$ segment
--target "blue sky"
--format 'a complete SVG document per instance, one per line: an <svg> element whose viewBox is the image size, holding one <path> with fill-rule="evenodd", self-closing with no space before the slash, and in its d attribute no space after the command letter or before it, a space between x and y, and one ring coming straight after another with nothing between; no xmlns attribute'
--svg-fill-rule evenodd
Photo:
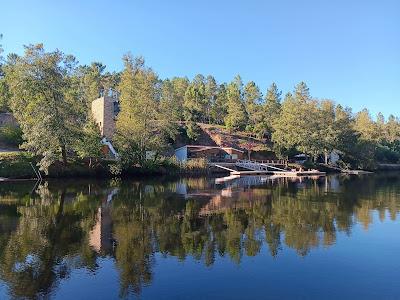
<svg viewBox="0 0 400 300"><path fill-rule="evenodd" d="M240 74L244 81L254 80L264 92L270 83L275 81L284 93L292 89L297 82L304 81L309 85L312 95L319 98L330 98L357 111L366 106L374 114L381 110L387 117L390 113L400 116L400 1L396 0L302 0L263 1L259 0L227 1L210 0L196 1L144 1L125 0L103 1L84 0L30 1L13 0L0 2L0 32L4 35L2 43L6 52L22 53L24 44L43 42L47 50L59 49L75 56L83 64L100 61L107 65L109 71L122 69L121 56L128 51L135 55L143 55L147 63L163 78L175 76L187 76L191 78L198 73L214 75L218 81L230 81L236 74Z"/></svg>

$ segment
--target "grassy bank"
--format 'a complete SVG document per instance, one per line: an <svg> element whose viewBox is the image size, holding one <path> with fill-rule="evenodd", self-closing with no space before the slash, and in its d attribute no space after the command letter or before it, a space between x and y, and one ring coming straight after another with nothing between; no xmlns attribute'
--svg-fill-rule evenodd
<svg viewBox="0 0 400 300"><path fill-rule="evenodd" d="M87 161L79 160L72 160L65 166L60 163L56 163L50 167L48 176L41 172L43 177L52 178L75 177L100 177L98 178L115 177L146 176L156 175L207 174L209 170L206 159L197 159L189 161L185 163L181 163L172 158L163 158L156 161L146 161L143 165L139 166L138 165L116 171L117 167L116 161L102 160L94 164L94 167L89 167ZM0 152L0 177L17 179L22 178L37 178L30 164L31 162L37 169L36 165L39 160L31 154L27 152Z"/></svg>

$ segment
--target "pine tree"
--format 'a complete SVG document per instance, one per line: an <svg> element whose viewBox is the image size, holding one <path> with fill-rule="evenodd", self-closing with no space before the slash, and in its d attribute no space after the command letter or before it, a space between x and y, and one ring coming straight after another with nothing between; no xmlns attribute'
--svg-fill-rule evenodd
<svg viewBox="0 0 400 300"><path fill-rule="evenodd" d="M174 101L174 107L178 107L180 108L179 113L179 121L183 121L184 119L184 115L183 111L185 94L189 84L189 80L185 77L184 78L180 77L175 77L171 79L171 83L173 87L174 93L174 98L173 103Z"/></svg>
<svg viewBox="0 0 400 300"><path fill-rule="evenodd" d="M245 85L244 90L244 100L247 116L248 114L248 121L247 130L254 132L257 125L261 122L262 118L261 111L261 107L260 103L262 98L261 92L257 86L252 80Z"/></svg>
<svg viewBox="0 0 400 300"><path fill-rule="evenodd" d="M186 122L201 122L204 118L204 98L205 98L203 86L195 83L191 83L188 87L185 94L184 103L184 118Z"/></svg>
<svg viewBox="0 0 400 300"><path fill-rule="evenodd" d="M237 130L244 129L247 123L247 116L245 106L243 102L242 95L242 84L240 76L237 76L227 87L227 115L225 119L225 124L227 128L233 130Z"/></svg>
<svg viewBox="0 0 400 300"><path fill-rule="evenodd" d="M223 124L227 114L227 97L226 84L221 84L218 88L216 98L214 104L213 103L211 114L213 122L216 124L222 125Z"/></svg>
<svg viewBox="0 0 400 300"><path fill-rule="evenodd" d="M159 105L159 114L158 118L160 123L160 127L164 129L159 133L165 135L164 138L174 140L178 132L178 123L180 119L181 109L178 102L174 87L171 81L167 79L163 81L162 86L161 93L161 97Z"/></svg>
<svg viewBox="0 0 400 300"><path fill-rule="evenodd" d="M261 122L257 125L256 131L259 137L262 137L266 135L270 138L272 137L273 127L274 122L279 116L281 108L281 91L279 91L276 84L272 83L270 87L267 90L264 103L262 109L262 118Z"/></svg>
<svg viewBox="0 0 400 300"><path fill-rule="evenodd" d="M304 102L311 100L311 95L310 97L309 89L306 83L304 82L300 82L295 86L294 97L297 101Z"/></svg>
<svg viewBox="0 0 400 300"><path fill-rule="evenodd" d="M210 124L211 123L212 115L212 108L214 105L216 100L218 89L218 87L215 79L213 76L209 75L206 79L205 86L205 110L207 122Z"/></svg>

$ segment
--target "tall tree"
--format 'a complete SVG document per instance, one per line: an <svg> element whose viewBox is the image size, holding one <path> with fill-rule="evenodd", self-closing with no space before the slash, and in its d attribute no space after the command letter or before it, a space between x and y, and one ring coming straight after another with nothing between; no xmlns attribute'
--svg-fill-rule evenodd
<svg viewBox="0 0 400 300"><path fill-rule="evenodd" d="M281 108L281 96L282 92L278 90L277 85L273 82L267 90L264 103L262 107L262 119L256 128L257 133L260 138L266 135L270 138L272 137L273 128L273 124L279 116Z"/></svg>
<svg viewBox="0 0 400 300"><path fill-rule="evenodd" d="M184 120L184 116L183 111L185 95L187 89L189 84L189 80L185 77L175 77L171 79L171 83L173 87L174 93L174 106L178 107L180 108L179 113L179 120L182 121Z"/></svg>
<svg viewBox="0 0 400 300"><path fill-rule="evenodd" d="M205 91L204 76L198 74L189 85L185 93L184 104L184 117L186 122L203 122L205 119Z"/></svg>
<svg viewBox="0 0 400 300"><path fill-rule="evenodd" d="M16 57L12 65L7 69L6 77L11 93L11 108L22 129L25 143L21 146L43 157L40 164L42 170L47 171L49 166L61 156L65 165L67 161L67 154L73 147L75 137L85 119L84 115L79 114L78 105L81 101L79 91L73 79L76 64L74 58L59 51L45 52L42 44L25 47L25 55L21 57Z"/></svg>
<svg viewBox="0 0 400 300"><path fill-rule="evenodd" d="M117 119L115 140L122 159L122 164L144 163L146 156L146 151L160 151L165 145L164 130L159 119L158 103L159 99L159 81L157 75L149 68L145 66L144 59L140 57L133 58L130 54L124 56L124 69L121 76L121 81L119 86L120 96L120 112Z"/></svg>
<svg viewBox="0 0 400 300"><path fill-rule="evenodd" d="M261 93L257 85L252 80L245 85L244 90L244 100L247 116L248 114L248 124L247 129L254 132L257 125L261 122L262 118L261 111L261 105L260 105L262 97Z"/></svg>
<svg viewBox="0 0 400 300"><path fill-rule="evenodd" d="M355 118L354 129L360 134L360 138L364 140L365 141L372 142L376 142L379 140L378 129L377 125L372 119L368 110L364 109L358 113L357 114Z"/></svg>
<svg viewBox="0 0 400 300"><path fill-rule="evenodd" d="M235 129L237 130L244 129L247 123L247 116L245 106L243 102L242 93L242 89L243 85L240 76L236 76L234 80L227 86L227 115L225 119L225 124L228 129Z"/></svg>
<svg viewBox="0 0 400 300"><path fill-rule="evenodd" d="M3 54L3 48L1 43L0 46L0 111L8 111L9 109L9 105L8 101L10 97L9 92L8 86L6 82L5 75L5 69L4 71L5 65L5 60L2 54ZM0 42L2 39L2 34L0 34Z"/></svg>
<svg viewBox="0 0 400 300"><path fill-rule="evenodd" d="M297 101L302 102L306 102L310 100L311 100L309 89L306 83L302 81L295 86L294 97Z"/></svg>
<svg viewBox="0 0 400 300"><path fill-rule="evenodd" d="M282 111L279 117L274 124L274 132L272 136L273 141L281 148L288 150L295 147L297 150L310 155L315 159L323 152L323 142L320 136L321 131L321 127L319 122L320 114L318 106L318 102L311 99L308 89L305 83L302 82L296 86L293 98L291 94L287 94L282 106Z"/></svg>
<svg viewBox="0 0 400 300"><path fill-rule="evenodd" d="M212 107L214 106L216 99L218 91L218 86L214 77L210 75L208 75L205 82L205 112L207 121L210 125L212 117Z"/></svg>
<svg viewBox="0 0 400 300"><path fill-rule="evenodd" d="M162 130L161 134L164 134L164 138L174 140L178 132L178 123L180 119L181 106L179 105L174 87L171 81L167 79L162 82L161 97L158 110L159 110L159 117L158 117Z"/></svg>
<svg viewBox="0 0 400 300"><path fill-rule="evenodd" d="M102 79L103 73L105 69L105 65L98 62L94 62L89 66L82 66L79 68L81 81L82 91L83 89L84 96L87 102L87 107L90 108L92 101L98 98L101 94L104 89Z"/></svg>
<svg viewBox="0 0 400 300"><path fill-rule="evenodd" d="M227 113L227 91L226 84L220 84L218 88L216 98L214 103L213 104L211 114L213 122L220 125L224 124L224 121L226 117Z"/></svg>
<svg viewBox="0 0 400 300"><path fill-rule="evenodd" d="M337 137L338 139L337 133L335 129L335 104L330 100L324 100L320 102L318 123L319 135L321 139L321 145L324 156L325 164L329 163L328 162L328 157L330 153L334 150L338 142Z"/></svg>

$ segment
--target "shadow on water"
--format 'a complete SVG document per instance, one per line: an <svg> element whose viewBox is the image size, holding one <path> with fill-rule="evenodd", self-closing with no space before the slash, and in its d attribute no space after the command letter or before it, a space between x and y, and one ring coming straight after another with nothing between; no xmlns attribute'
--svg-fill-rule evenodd
<svg viewBox="0 0 400 300"><path fill-rule="evenodd" d="M278 259L283 247L294 249L299 256L308 256L316 246L330 247L335 244L338 231L351 235L354 224L359 223L367 230L373 221L372 212L377 212L381 220L396 219L400 206L400 174L382 174L360 177L329 176L325 178L296 180L255 177L236 178L216 184L213 178L162 179L141 181L56 181L44 182L34 188L33 183L27 182L0 185L0 279L8 288L9 297L40 298L50 296L74 270L84 269L95 275L99 268L99 259L106 258L112 260L119 274L120 296L139 295L143 287L152 284L157 253L167 257L174 257L183 261L189 256L211 267L219 257L228 256L232 263L240 264L244 256L259 256L263 245L267 247L270 255Z"/></svg>

